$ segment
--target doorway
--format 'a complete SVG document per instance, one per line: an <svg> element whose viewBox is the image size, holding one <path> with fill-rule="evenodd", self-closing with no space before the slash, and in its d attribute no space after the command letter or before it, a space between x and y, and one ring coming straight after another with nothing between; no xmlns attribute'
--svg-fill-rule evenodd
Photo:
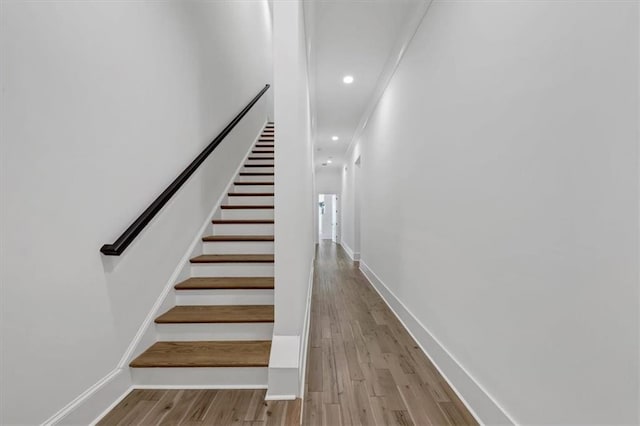
<svg viewBox="0 0 640 426"><path fill-rule="evenodd" d="M339 217L338 212L338 198L336 194L318 194L318 232L319 240L332 240L333 242L337 242L339 237L338 224L337 218Z"/></svg>

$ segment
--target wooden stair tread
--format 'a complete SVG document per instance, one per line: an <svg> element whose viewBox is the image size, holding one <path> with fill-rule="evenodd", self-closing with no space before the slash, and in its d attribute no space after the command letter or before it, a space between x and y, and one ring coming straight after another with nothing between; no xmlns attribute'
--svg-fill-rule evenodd
<svg viewBox="0 0 640 426"><path fill-rule="evenodd" d="M275 194L273 192L269 193L264 193L260 192L254 193L247 192L247 193L230 192L229 191L228 196L235 197L235 196L244 197L257 197L264 196L273 197Z"/></svg>
<svg viewBox="0 0 640 426"><path fill-rule="evenodd" d="M274 157L248 157L248 160L255 161L256 161L263 160L261 161L270 160L274 160Z"/></svg>
<svg viewBox="0 0 640 426"><path fill-rule="evenodd" d="M272 172L239 172L240 176L274 176L274 173Z"/></svg>
<svg viewBox="0 0 640 426"><path fill-rule="evenodd" d="M274 154L274 150L263 151L259 150L252 150L252 153L255 154Z"/></svg>
<svg viewBox="0 0 640 426"><path fill-rule="evenodd" d="M270 355L271 341L184 341L182 342L157 342L130 363L130 367L137 368L170 367L267 367Z"/></svg>
<svg viewBox="0 0 640 426"><path fill-rule="evenodd" d="M206 242L214 242L218 241L222 242L237 241L249 242L258 241L274 241L274 235L212 235L210 236L205 236L202 240Z"/></svg>
<svg viewBox="0 0 640 426"><path fill-rule="evenodd" d="M273 322L274 318L274 305L190 305L188 306L176 306L155 319L155 323L162 324L212 323L264 323Z"/></svg>
<svg viewBox="0 0 640 426"><path fill-rule="evenodd" d="M248 210L255 209L274 209L274 205L221 205L220 208L226 210L237 210L250 209Z"/></svg>
<svg viewBox="0 0 640 426"><path fill-rule="evenodd" d="M174 288L177 290L188 290L243 289L274 289L274 277L192 277L178 284Z"/></svg>
<svg viewBox="0 0 640 426"><path fill-rule="evenodd" d="M208 254L206 255L200 255L190 260L191 263L274 263L274 254Z"/></svg>
<svg viewBox="0 0 640 426"><path fill-rule="evenodd" d="M273 186L274 184L274 182L234 182L234 185L244 186L251 185L269 185Z"/></svg>
<svg viewBox="0 0 640 426"><path fill-rule="evenodd" d="M274 224L274 219L215 219L211 221L214 224Z"/></svg>
<svg viewBox="0 0 640 426"><path fill-rule="evenodd" d="M248 167L265 168L273 168L274 166L274 164L245 164L244 167Z"/></svg>

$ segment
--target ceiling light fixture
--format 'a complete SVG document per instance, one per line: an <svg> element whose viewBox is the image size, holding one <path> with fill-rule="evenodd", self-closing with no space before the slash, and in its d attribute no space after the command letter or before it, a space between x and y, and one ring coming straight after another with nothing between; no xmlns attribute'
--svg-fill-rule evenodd
<svg viewBox="0 0 640 426"><path fill-rule="evenodd" d="M349 84L353 83L354 79L354 77L350 75L346 75L343 79L343 83L348 84Z"/></svg>
<svg viewBox="0 0 640 426"><path fill-rule="evenodd" d="M331 140L332 139L334 141L340 140L339 139L339 137L337 136L332 136Z"/></svg>
<svg viewBox="0 0 640 426"><path fill-rule="evenodd" d="M327 163L330 164L332 163L332 160L328 159L330 160L327 160Z"/></svg>

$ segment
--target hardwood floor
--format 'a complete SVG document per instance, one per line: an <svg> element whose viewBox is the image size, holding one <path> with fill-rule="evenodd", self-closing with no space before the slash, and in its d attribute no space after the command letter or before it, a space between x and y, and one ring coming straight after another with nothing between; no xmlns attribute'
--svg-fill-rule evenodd
<svg viewBox="0 0 640 426"><path fill-rule="evenodd" d="M298 426L300 417L301 400L289 401L264 401L266 390L145 390L139 389L132 392L101 420L97 424L101 426L124 425L222 425L245 426Z"/></svg>
<svg viewBox="0 0 640 426"><path fill-rule="evenodd" d="M339 245L324 241L318 246L312 302L312 315L303 420L304 426L321 425L332 426L351 425L478 425L476 421L400 323Z"/></svg>
<svg viewBox="0 0 640 426"><path fill-rule="evenodd" d="M339 246L324 241L318 248L314 283L304 404L302 424L306 426L387 425L478 425L476 421L377 294ZM270 425L297 426L300 416L300 401L264 401L265 390L134 390L97 424L102 425L171 425L204 424L255 426Z"/></svg>

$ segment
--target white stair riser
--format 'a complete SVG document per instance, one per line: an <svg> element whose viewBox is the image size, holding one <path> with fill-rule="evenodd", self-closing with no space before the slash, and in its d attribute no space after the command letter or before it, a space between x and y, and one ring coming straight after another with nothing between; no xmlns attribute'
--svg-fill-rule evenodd
<svg viewBox="0 0 640 426"><path fill-rule="evenodd" d="M273 193L274 191L274 185L234 185L233 192L246 193L256 193L260 192Z"/></svg>
<svg viewBox="0 0 640 426"><path fill-rule="evenodd" d="M184 387L223 388L253 389L267 387L268 367L234 367L206 368L191 367L187 368L131 368L133 383L137 385L162 386L179 388Z"/></svg>
<svg viewBox="0 0 640 426"><path fill-rule="evenodd" d="M210 290L176 290L176 305L182 306L193 305L274 305L274 289L232 289L216 290L212 289Z"/></svg>
<svg viewBox="0 0 640 426"><path fill-rule="evenodd" d="M274 164L274 160L270 159L250 159L245 162L245 166L248 165L269 165L273 166Z"/></svg>
<svg viewBox="0 0 640 426"><path fill-rule="evenodd" d="M227 201L229 205L274 205L274 196L229 196Z"/></svg>
<svg viewBox="0 0 640 426"><path fill-rule="evenodd" d="M213 224L213 235L274 235L274 224Z"/></svg>
<svg viewBox="0 0 640 426"><path fill-rule="evenodd" d="M270 340L273 335L273 323L216 323L214 324L156 324L157 337L159 341L213 341L217 340L228 341L255 340Z"/></svg>
<svg viewBox="0 0 640 426"><path fill-rule="evenodd" d="M246 167L246 166L242 168L241 172L247 172L254 173L252 172L265 173L272 173L274 172L274 168L273 166L267 167Z"/></svg>
<svg viewBox="0 0 640 426"><path fill-rule="evenodd" d="M274 277L274 268L273 263L202 263L200 264L191 264L191 276L194 277Z"/></svg>
<svg viewBox="0 0 640 426"><path fill-rule="evenodd" d="M232 242L203 242L203 254L274 254L274 241L234 241Z"/></svg>
<svg viewBox="0 0 640 426"><path fill-rule="evenodd" d="M274 220L274 209L222 209L221 212L222 219L231 220L254 219L258 220L267 219Z"/></svg>
<svg viewBox="0 0 640 426"><path fill-rule="evenodd" d="M237 178L237 181L244 182L273 182L274 180L274 175L255 175L243 176L239 175Z"/></svg>
<svg viewBox="0 0 640 426"><path fill-rule="evenodd" d="M251 154L252 157L257 158L272 158L274 157L274 153L270 153L266 152L268 153L255 153ZM270 161L271 164L274 164L274 160L267 160L265 161ZM247 162L256 161L258 160L247 160Z"/></svg>

